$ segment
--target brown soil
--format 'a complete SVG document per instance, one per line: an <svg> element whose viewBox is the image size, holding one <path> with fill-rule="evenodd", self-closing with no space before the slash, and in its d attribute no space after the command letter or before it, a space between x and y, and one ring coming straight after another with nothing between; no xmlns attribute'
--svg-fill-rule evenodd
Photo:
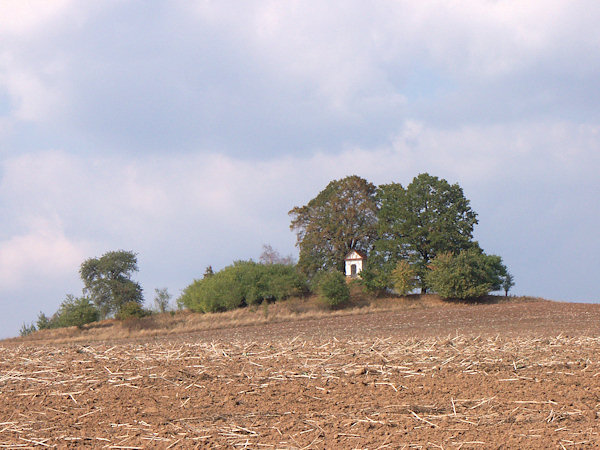
<svg viewBox="0 0 600 450"><path fill-rule="evenodd" d="M37 446L135 448L249 447L254 448L561 448L599 447L600 435L600 305L542 302L462 305L340 316L203 331L179 336L69 344L51 344L8 342L0 344L0 447L32 447Z"/></svg>

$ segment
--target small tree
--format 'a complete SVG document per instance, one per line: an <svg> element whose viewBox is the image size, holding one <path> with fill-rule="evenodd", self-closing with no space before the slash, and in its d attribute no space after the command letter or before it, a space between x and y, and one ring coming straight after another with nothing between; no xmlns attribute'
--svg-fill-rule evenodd
<svg viewBox="0 0 600 450"><path fill-rule="evenodd" d="M40 330L46 329L51 327L51 322L49 318L42 312L40 312L38 316L38 318L36 322L37 329Z"/></svg>
<svg viewBox="0 0 600 450"><path fill-rule="evenodd" d="M158 312L163 313L169 310L169 304L172 297L167 288L155 288L155 296L154 300L155 306Z"/></svg>
<svg viewBox="0 0 600 450"><path fill-rule="evenodd" d="M258 259L261 264L275 264L292 265L294 262L292 256L290 255L284 257L276 250L269 244L263 244L263 251Z"/></svg>
<svg viewBox="0 0 600 450"><path fill-rule="evenodd" d="M344 275L340 272L335 270L331 270L323 274L319 281L319 292L329 306L334 307L343 304L349 300L350 292Z"/></svg>
<svg viewBox="0 0 600 450"><path fill-rule="evenodd" d="M392 270L391 279L392 283L397 294L401 295L405 295L414 290L418 285L417 273L411 265L406 260L400 260L393 271Z"/></svg>
<svg viewBox="0 0 600 450"><path fill-rule="evenodd" d="M514 280L512 275L508 271L502 283L502 287L505 292L505 296L508 296L508 293L510 289L514 286Z"/></svg>

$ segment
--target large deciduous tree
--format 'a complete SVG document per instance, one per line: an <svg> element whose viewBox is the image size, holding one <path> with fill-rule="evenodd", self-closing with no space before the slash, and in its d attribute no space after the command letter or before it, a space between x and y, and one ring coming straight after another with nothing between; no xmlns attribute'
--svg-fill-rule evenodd
<svg viewBox="0 0 600 450"><path fill-rule="evenodd" d="M131 276L138 270L136 253L120 250L108 252L98 258L90 258L83 262L80 269L80 275L84 285L84 291L95 304L103 318L113 313L119 312L122 306L130 302L136 302L141 304L143 300L142 289L138 282L131 280Z"/></svg>
<svg viewBox="0 0 600 450"><path fill-rule="evenodd" d="M289 213L292 218L290 228L297 232L297 244L300 250L298 265L301 270L310 276L321 270L328 269L342 269L344 258L349 251L356 250L368 254L376 234L377 208L375 197L376 188L373 184L358 176L350 176L332 182L305 206L293 208Z"/></svg>
<svg viewBox="0 0 600 450"><path fill-rule="evenodd" d="M399 229L401 222L399 218L403 213L399 210L404 207L403 199L405 192L403 186L398 183L392 183L379 186L376 192L376 200L378 208L377 216L376 237L373 244L368 264L362 274L363 279L368 289L377 292L384 292L393 287L395 283L392 279L392 273L400 261L408 259L408 246L402 239L402 233Z"/></svg>
<svg viewBox="0 0 600 450"><path fill-rule="evenodd" d="M451 184L443 179L425 173L418 175L404 190L400 184L382 185L378 191L379 214L378 233L378 240L375 246L375 254L384 261L383 267L394 267L398 260L406 258L414 264L420 281L422 292L426 292L427 287L426 280L427 266L437 255L445 252L458 253L462 250L479 246L473 239L473 228L477 221L477 214L471 209L469 200L465 197L462 188L457 184Z"/></svg>

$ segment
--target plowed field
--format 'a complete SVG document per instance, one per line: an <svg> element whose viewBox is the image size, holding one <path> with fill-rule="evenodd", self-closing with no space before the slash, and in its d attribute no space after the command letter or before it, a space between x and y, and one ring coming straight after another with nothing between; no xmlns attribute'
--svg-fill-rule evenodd
<svg viewBox="0 0 600 450"><path fill-rule="evenodd" d="M148 340L52 345L0 343L0 447L218 448L576 448L600 446L600 305L541 302L456 306L327 318L212 331Z"/></svg>

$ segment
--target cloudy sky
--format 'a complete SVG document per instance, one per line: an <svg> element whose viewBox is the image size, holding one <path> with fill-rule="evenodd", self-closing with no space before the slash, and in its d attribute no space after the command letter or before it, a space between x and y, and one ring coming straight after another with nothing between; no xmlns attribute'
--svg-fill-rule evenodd
<svg viewBox="0 0 600 450"><path fill-rule="evenodd" d="M22 323L34 321L40 311L53 313L67 293L80 294L82 285L77 272L82 260L117 248L137 251L141 281L149 304L156 287L166 287L175 296L210 264L217 270L237 259L257 258L266 242L285 254L297 254L287 212L311 199L330 181L355 173L377 184L399 182L405 185L423 171L461 184L480 220L475 236L487 252L501 255L517 281L513 292L567 301L597 301L600 242L597 231L600 220L600 4L596 0L396 1L145 1L0 0L0 337L15 336Z"/></svg>

